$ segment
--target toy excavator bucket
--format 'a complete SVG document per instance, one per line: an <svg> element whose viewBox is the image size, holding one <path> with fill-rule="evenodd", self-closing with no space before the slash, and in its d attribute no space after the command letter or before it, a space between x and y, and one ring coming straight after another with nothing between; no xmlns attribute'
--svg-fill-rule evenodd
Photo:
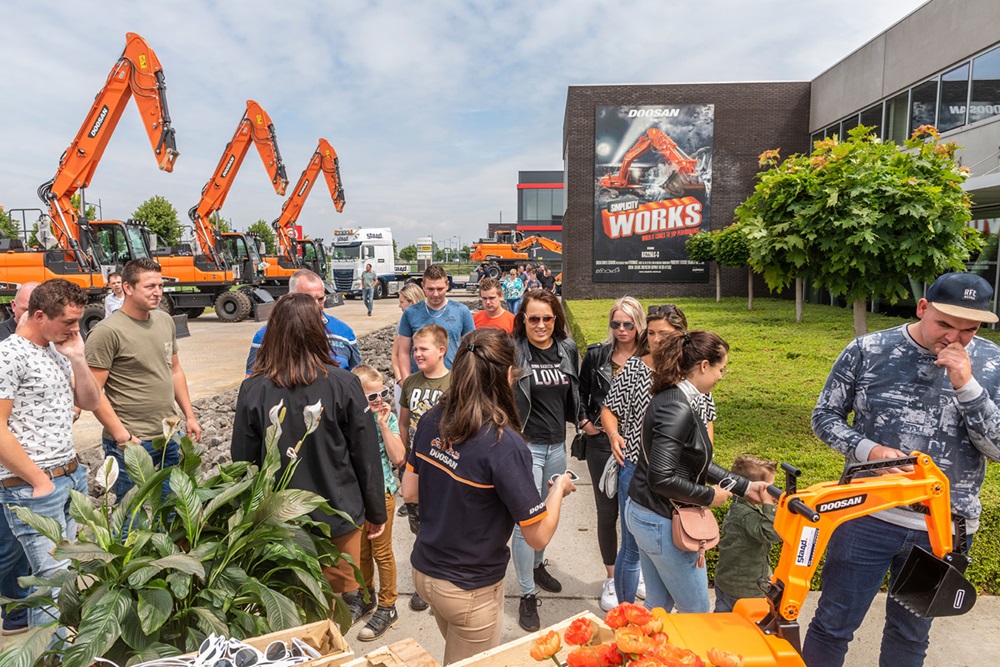
<svg viewBox="0 0 1000 667"><path fill-rule="evenodd" d="M890 596L902 604L906 609L923 618L930 618L961 615L971 610L976 600L976 591L958 568L918 546L914 546L890 590Z"/></svg>

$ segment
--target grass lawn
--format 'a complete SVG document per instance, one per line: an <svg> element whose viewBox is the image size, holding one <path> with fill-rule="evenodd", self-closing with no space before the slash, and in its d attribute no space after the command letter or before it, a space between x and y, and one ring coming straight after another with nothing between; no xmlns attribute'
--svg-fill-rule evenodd
<svg viewBox="0 0 1000 667"><path fill-rule="evenodd" d="M793 464L802 470L801 486L839 478L844 459L813 435L810 424L812 409L835 359L853 337L852 311L848 309L806 304L802 324L794 322L794 301L754 298L754 311L747 311L745 298L728 298L719 303L706 299L672 299L684 312L692 329L707 329L717 333L730 344L729 372L713 391L719 414L715 425L715 461L728 468L737 454L748 453ZM989 464L982 492L983 512L981 527L975 538L968 578L984 592L1000 593L1000 466ZM607 315L614 300L567 301L573 337L583 350L590 343L603 341L607 334ZM909 320L868 314L869 332L896 326ZM984 329L980 334L1000 344L1000 332ZM641 300L644 306L659 304L662 300Z"/></svg>

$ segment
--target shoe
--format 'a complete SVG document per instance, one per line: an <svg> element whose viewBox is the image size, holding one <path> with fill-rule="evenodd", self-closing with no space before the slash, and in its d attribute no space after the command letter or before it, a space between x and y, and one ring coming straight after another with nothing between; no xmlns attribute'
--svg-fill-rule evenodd
<svg viewBox="0 0 1000 667"><path fill-rule="evenodd" d="M398 615L395 606L389 607L378 606L376 610L365 626L359 633L357 637L359 641L372 641L381 637L399 622Z"/></svg>
<svg viewBox="0 0 1000 667"><path fill-rule="evenodd" d="M405 503L400 505L396 512L396 516L403 517L407 516L408 512L407 506Z"/></svg>
<svg viewBox="0 0 1000 667"><path fill-rule="evenodd" d="M607 578L604 583L599 603L601 610L606 612L609 611L618 604L616 594L614 582L613 578Z"/></svg>
<svg viewBox="0 0 1000 667"><path fill-rule="evenodd" d="M364 602L363 594L359 591L354 594L347 602L348 608L351 611L352 627L373 611L377 606L377 602L373 593L369 595L369 602Z"/></svg>
<svg viewBox="0 0 1000 667"><path fill-rule="evenodd" d="M547 572L546 567L548 562L547 560L534 569L534 582L541 588L546 591L554 593L558 593L562 591L562 586L560 582Z"/></svg>
<svg viewBox="0 0 1000 667"><path fill-rule="evenodd" d="M370 310L368 313L369 318L371 315L372 317L372 313Z"/></svg>
<svg viewBox="0 0 1000 667"><path fill-rule="evenodd" d="M537 610L541 603L534 594L522 596L520 599L518 617L518 622L521 628L528 632L534 632L539 630L540 626L540 622Z"/></svg>
<svg viewBox="0 0 1000 667"><path fill-rule="evenodd" d="M422 599L420 595L416 592L414 592L411 597L409 604L411 610L418 612L422 612L429 608L429 603Z"/></svg>
<svg viewBox="0 0 1000 667"><path fill-rule="evenodd" d="M9 616L3 620L2 629L0 633L3 636L12 636L28 632L27 615L22 613L23 619L13 620L9 620Z"/></svg>
<svg viewBox="0 0 1000 667"><path fill-rule="evenodd" d="M638 585L636 593L636 599L646 599L646 588L644 580L640 571L640 576Z"/></svg>

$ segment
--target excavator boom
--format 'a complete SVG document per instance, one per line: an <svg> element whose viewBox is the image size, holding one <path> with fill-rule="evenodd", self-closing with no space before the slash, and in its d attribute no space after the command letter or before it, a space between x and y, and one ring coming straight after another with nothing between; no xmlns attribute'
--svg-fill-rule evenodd
<svg viewBox="0 0 1000 667"><path fill-rule="evenodd" d="M340 173L339 158L336 152L326 139L320 137L318 145L307 166L302 173L291 194L282 206L281 215L271 224L277 235L278 253L290 262L298 262L298 256L294 249L294 243L288 232L289 227L295 224L301 212L303 206L320 172L322 173L327 183L330 194L337 212L342 212L345 203L344 192Z"/></svg>
<svg viewBox="0 0 1000 667"><path fill-rule="evenodd" d="M692 175L696 172L697 160L686 156L674 141L662 131L655 127L651 127L647 131L624 156L621 166L617 175L608 174L601 179L602 187L619 189L630 187L630 168L633 161L648 151L652 149L658 153L670 164L675 166L678 174L687 175Z"/></svg>

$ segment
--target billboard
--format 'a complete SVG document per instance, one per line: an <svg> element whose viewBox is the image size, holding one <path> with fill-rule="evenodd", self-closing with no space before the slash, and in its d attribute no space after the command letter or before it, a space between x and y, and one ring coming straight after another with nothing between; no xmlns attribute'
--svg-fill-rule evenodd
<svg viewBox="0 0 1000 667"><path fill-rule="evenodd" d="M593 275L594 282L708 282L709 272L706 263L689 261L684 244L693 233L710 230L714 105L664 105L642 106L600 106L596 107Z"/></svg>

